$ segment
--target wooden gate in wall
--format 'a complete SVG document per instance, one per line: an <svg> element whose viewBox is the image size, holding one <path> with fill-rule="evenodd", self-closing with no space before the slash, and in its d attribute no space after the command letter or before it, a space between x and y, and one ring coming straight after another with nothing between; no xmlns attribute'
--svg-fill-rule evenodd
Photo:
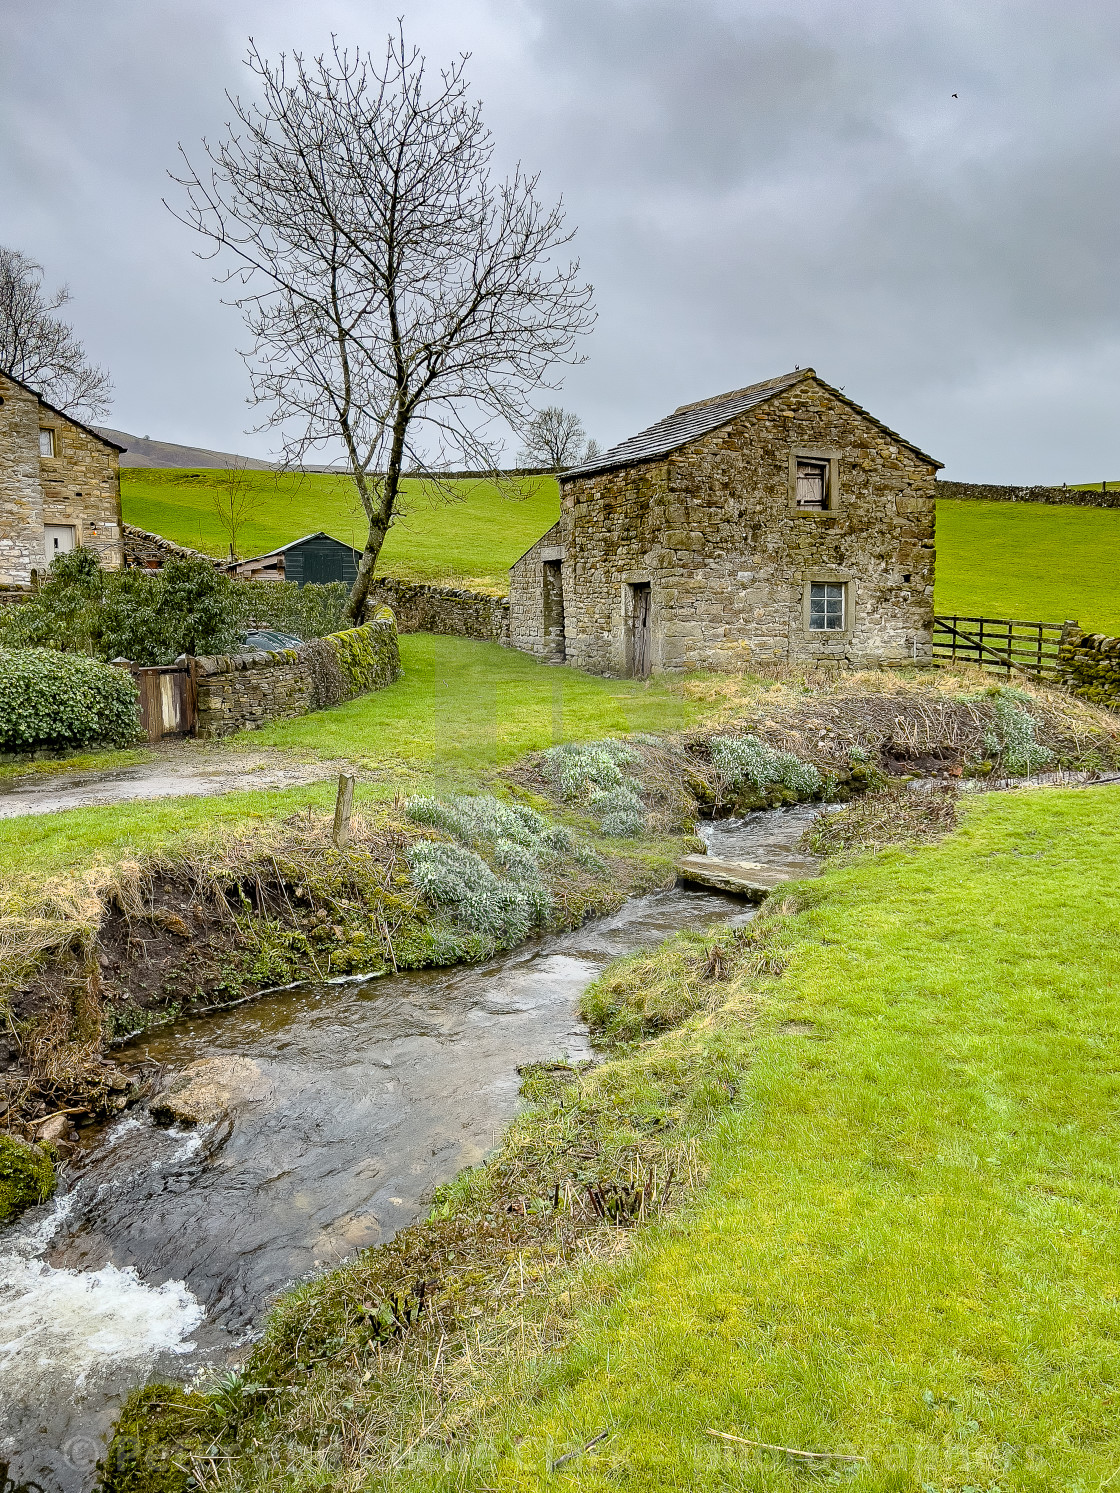
<svg viewBox="0 0 1120 1493"><path fill-rule="evenodd" d="M1077 622L1053 623L1007 619L937 615L933 618L932 651L935 660L960 660L1010 676L1015 671L1049 679L1059 678L1058 653L1066 629L1076 630Z"/></svg>
<svg viewBox="0 0 1120 1493"><path fill-rule="evenodd" d="M186 736L195 734L197 719L196 709L197 693L191 665L174 664L169 666L133 667L131 671L138 685L141 724L150 742L157 742L168 736Z"/></svg>

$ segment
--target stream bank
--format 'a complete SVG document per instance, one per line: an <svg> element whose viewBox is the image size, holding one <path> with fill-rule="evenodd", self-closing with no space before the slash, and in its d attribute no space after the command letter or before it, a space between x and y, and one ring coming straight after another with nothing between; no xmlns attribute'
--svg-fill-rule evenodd
<svg viewBox="0 0 1120 1493"><path fill-rule="evenodd" d="M576 1012L581 993L601 969L623 954L658 943L680 928L748 925L755 911L732 899L678 887L634 898L613 914L473 967L391 974L373 982L290 989L204 1020L188 1020L130 1043L121 1056L128 1066L176 1071L202 1055L251 1056L263 1074L264 1090L223 1120L187 1131L156 1126L141 1112L85 1133L59 1197L8 1233L0 1287L7 1333L0 1354L0 1416L10 1429L0 1448L17 1478L34 1478L50 1493L88 1489L104 1435L125 1393L150 1375L181 1382L200 1368L214 1373L243 1357L275 1292L344 1259L379 1260L367 1247L401 1237L413 1288L422 1248L413 1223L436 1188L483 1161L519 1108L520 1067L531 1098L575 1082L592 1092L596 1084L587 1033ZM664 1094L633 1095L638 1110L622 1126L606 1112L578 1165L606 1214L639 1155L657 1171L663 1152L687 1150L686 1126L671 1117L673 1106L727 1104L733 1079L718 1080L707 1098L666 1102ZM803 873L814 867L794 846L816 810L808 806L711 828L726 853L767 857ZM129 1467L130 1429L118 1436L110 1487L155 1489L150 1468ZM522 1177L502 1216L508 1231L534 1230L538 1215ZM576 1234L600 1232L601 1219L583 1193L575 1200ZM391 1324L366 1340L396 1342ZM653 1178L654 1191L672 1186L664 1169ZM543 1182L532 1162L534 1194Z"/></svg>

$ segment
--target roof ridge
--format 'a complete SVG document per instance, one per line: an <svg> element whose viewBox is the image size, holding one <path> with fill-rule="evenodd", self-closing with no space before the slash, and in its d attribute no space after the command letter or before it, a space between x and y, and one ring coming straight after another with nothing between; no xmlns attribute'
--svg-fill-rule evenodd
<svg viewBox="0 0 1120 1493"><path fill-rule="evenodd" d="M813 368L807 367L748 386L743 389L680 407L671 414L590 460L557 474L561 483L569 480L664 457L790 388L805 379L810 379L890 437L936 467L943 465L820 377Z"/></svg>
<svg viewBox="0 0 1120 1493"><path fill-rule="evenodd" d="M690 411L704 408L773 387L787 386L805 376L811 375L815 376L815 370L811 368L796 369L789 373L755 383L736 390L679 406L672 414L677 415Z"/></svg>

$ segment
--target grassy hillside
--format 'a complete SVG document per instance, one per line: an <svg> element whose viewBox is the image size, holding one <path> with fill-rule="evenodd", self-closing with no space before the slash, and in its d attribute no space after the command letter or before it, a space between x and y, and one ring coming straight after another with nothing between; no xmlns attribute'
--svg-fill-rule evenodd
<svg viewBox="0 0 1120 1493"><path fill-rule="evenodd" d="M449 502L430 483L407 480L405 504L382 550L381 570L406 578L441 583L472 583L476 588L505 591L508 567L555 522L559 512L557 483L551 478L523 478L502 492L486 481L464 481L454 484L459 501ZM360 549L365 540L365 521L352 482L344 476L246 473L257 499L256 510L238 540L241 555L258 554L320 529ZM214 509L215 471L124 469L121 474L124 520L180 543L216 555L225 554L228 543Z"/></svg>
<svg viewBox="0 0 1120 1493"><path fill-rule="evenodd" d="M1115 580L1120 552L1120 510L948 500L938 502L936 607L939 612L1060 622L1072 618L1091 630L1120 634L1120 591Z"/></svg>
<svg viewBox="0 0 1120 1493"><path fill-rule="evenodd" d="M1114 582L1120 548L1120 510L943 500L939 501L936 607L939 612L1061 622L1071 617L1092 630L1120 633L1120 594ZM408 578L505 591L508 567L558 518L558 485L549 478L526 478L507 494L480 480L458 483L463 501L448 504L419 481L408 483L408 503L382 550L381 570ZM365 538L361 514L349 479L320 475L302 477L251 473L260 506L238 546L244 554L259 553L319 528L359 547ZM214 473L133 469L121 472L125 520L187 545L219 555L226 546L212 503Z"/></svg>

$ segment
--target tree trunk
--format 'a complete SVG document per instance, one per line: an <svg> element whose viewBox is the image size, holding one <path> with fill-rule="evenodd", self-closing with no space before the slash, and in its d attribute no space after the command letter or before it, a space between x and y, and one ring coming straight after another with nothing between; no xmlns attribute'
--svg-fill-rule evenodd
<svg viewBox="0 0 1120 1493"><path fill-rule="evenodd" d="M403 459L407 417L398 414L394 427L394 435L380 504L376 512L370 512L368 504L369 527L365 546L347 604L347 616L356 627L362 625L369 595L373 581L374 568L388 530L399 488ZM360 492L363 484L359 483Z"/></svg>

